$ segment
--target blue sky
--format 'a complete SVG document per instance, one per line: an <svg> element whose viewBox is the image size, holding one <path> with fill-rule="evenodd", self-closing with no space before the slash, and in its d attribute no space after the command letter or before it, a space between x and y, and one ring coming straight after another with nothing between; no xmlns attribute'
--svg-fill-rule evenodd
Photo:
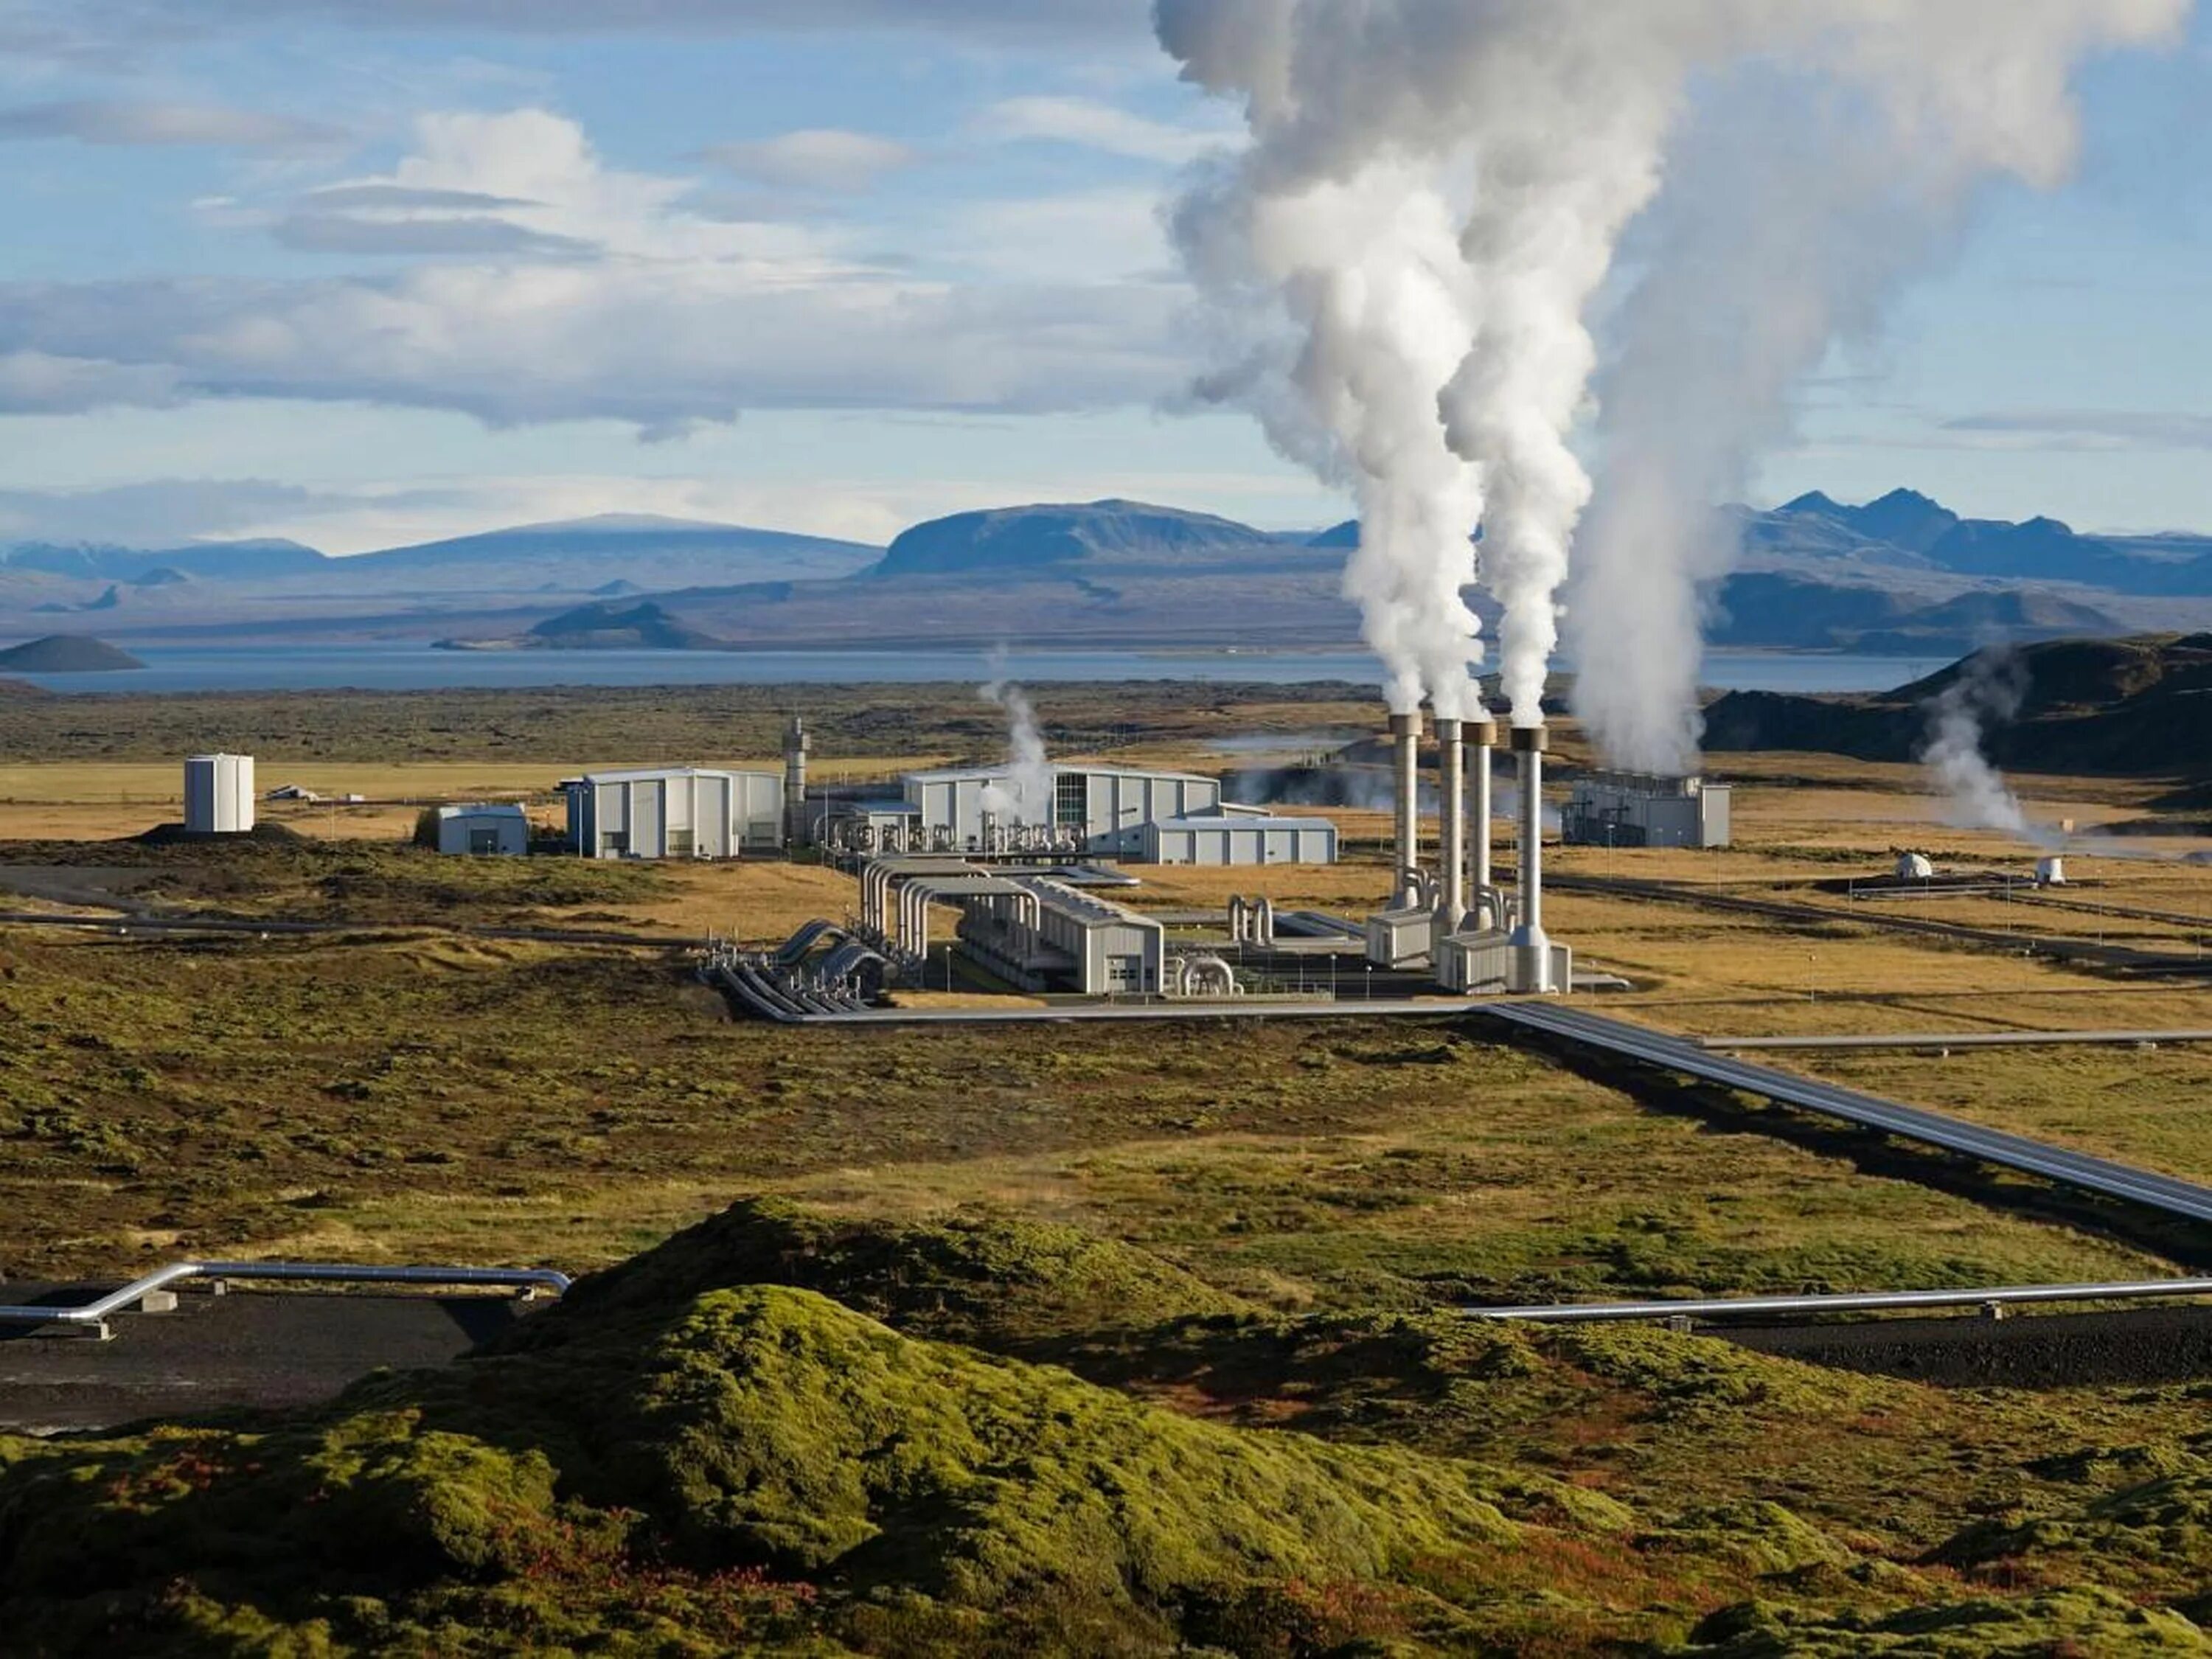
<svg viewBox="0 0 2212 1659"><path fill-rule="evenodd" d="M1191 411L1184 392L1202 355L1157 211L1192 158L1235 137L1234 114L1177 84L1135 0L0 0L0 534L135 539L284 532L338 551L592 511L660 511L880 539L917 517L1017 500L1132 495L1285 525L1329 522L1346 504L1269 451L1244 413ZM2212 527L2212 337L2209 337L2212 27L2201 15L2179 49L2094 64L2082 76L2085 147L2075 179L2054 193L1993 190L1953 258L1899 301L1880 341L1833 360L1804 392L1796 440L1766 457L1756 484L1763 500L1817 487L1850 499L1907 483L1978 514L2052 514L2088 528Z"/></svg>

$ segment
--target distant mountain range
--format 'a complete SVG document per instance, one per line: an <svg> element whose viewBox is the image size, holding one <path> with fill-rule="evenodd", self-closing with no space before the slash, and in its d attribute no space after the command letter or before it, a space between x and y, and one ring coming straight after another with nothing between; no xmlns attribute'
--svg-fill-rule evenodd
<svg viewBox="0 0 2212 1659"><path fill-rule="evenodd" d="M1264 530L1215 515L1122 499L1025 506L953 514L908 528L885 548L745 526L635 514L540 524L338 558L286 541L237 541L137 549L28 543L0 549L0 639L40 632L39 616L98 610L101 633L131 641L438 638L514 647L1047 644L1343 646L1358 639L1358 615L1340 592L1344 557L1358 536L1356 521L1299 532ZM1711 592L1712 641L1728 646L1948 653L1996 637L2014 641L2212 625L2212 537L2086 537L2049 518L2018 523L1964 519L1923 495L1902 489L1855 507L1814 492L1771 510L1724 508L1720 523L1743 541L1741 568Z"/></svg>

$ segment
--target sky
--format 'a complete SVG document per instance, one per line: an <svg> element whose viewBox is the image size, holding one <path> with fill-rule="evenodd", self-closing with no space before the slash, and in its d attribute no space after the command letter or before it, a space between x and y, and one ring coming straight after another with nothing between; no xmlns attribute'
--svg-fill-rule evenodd
<svg viewBox="0 0 2212 1659"><path fill-rule="evenodd" d="M337 553L595 513L663 513L880 541L921 518L1012 501L1133 496L1289 528L1344 518L1346 502L1267 448L1249 415L1198 400L1205 341L1159 216L1188 169L1239 140L1239 113L1181 83L1152 40L1145 0L0 0L0 538L149 542L284 534ZM2073 179L2051 192L1993 189L1946 264L1901 298L1874 345L1830 362L1802 389L1796 437L1765 458L1754 486L1762 504L1816 488L1848 501L1909 484L1976 516L2055 515L2085 529L2212 528L2212 20L2203 11L2175 49L2095 62L2081 76L2084 149Z"/></svg>

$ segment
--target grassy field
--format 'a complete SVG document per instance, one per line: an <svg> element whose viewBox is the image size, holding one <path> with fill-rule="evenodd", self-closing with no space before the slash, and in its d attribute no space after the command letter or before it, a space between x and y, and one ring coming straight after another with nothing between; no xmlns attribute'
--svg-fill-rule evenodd
<svg viewBox="0 0 2212 1659"><path fill-rule="evenodd" d="M1713 1097L1573 1073L1457 1022L835 1032L733 1023L675 951L499 942L465 928L556 925L769 940L853 906L851 879L818 866L443 860L400 845L411 807L289 818L307 839L205 850L113 842L128 811L159 817L181 700L146 700L151 737L74 701L48 762L0 770L0 875L27 909L115 905L349 923L316 939L145 939L0 927L0 1273L106 1277L185 1254L465 1260L596 1268L654 1253L585 1290L519 1346L453 1372L377 1380L317 1412L50 1443L0 1440L0 1591L27 1650L616 1652L1938 1654L2205 1651L2212 1483L2203 1385L1973 1391L1846 1376L1662 1332L1492 1332L1452 1315L1466 1302L2026 1282L2171 1273L2202 1247L2057 1198ZM1884 871L1900 844L1964 867L2026 868L2030 850L1942 827L1908 769L1740 757L1736 848L1720 854L1560 849L1549 867L1830 906L1836 920L1792 923L1605 893L1555 891L1547 919L1582 960L1632 981L1603 1011L1696 1035L2212 1024L2212 994L1879 929L1873 905L1821 884ZM403 798L536 788L618 733L623 755L773 753L774 699L733 693L719 726L674 694L560 694L455 713L403 698L312 707L265 778ZM1787 1066L2212 1181L2212 1048L1778 1056ZM1095 749L1199 764L1210 736L1365 718L1338 694L1213 690L1193 708L1075 688L1064 706ZM1333 869L1144 870L1139 904L1213 909L1237 891L1363 915L1383 885L1381 815L1341 813L1355 857ZM924 713L870 693L811 717L831 765L884 768L907 732L933 757L988 750L997 715L960 701ZM2212 869L2074 853L2075 898L2212 917ZM2094 929L2154 949L2190 950L2191 926L1954 898L1884 902L1987 928ZM2140 819L2156 785L2031 779L2037 811L2089 823ZM452 727L404 762L413 720Z"/></svg>

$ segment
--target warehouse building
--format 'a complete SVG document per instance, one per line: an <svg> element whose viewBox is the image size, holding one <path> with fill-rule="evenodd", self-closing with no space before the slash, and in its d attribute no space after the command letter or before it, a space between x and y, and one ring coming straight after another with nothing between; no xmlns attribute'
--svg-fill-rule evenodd
<svg viewBox="0 0 2212 1659"><path fill-rule="evenodd" d="M1238 815L1174 818L1141 825L1139 832L1139 861L1166 865L1239 866L1276 864L1334 864L1337 857L1338 833L1334 825L1326 820L1300 817L1285 818Z"/></svg>
<svg viewBox="0 0 2212 1659"><path fill-rule="evenodd" d="M1080 854L1139 861L1156 860L1160 845L1190 851L1194 843L1176 834L1164 842L1148 830L1173 824L1219 830L1227 823L1274 823L1264 809L1224 803L1219 780L1194 774L1107 766L1048 765L1042 769L1050 794L1050 827L1068 834ZM986 768L948 769L909 774L904 781L905 799L920 812L920 824L934 848L949 836L949 851L988 852L988 834L1015 827L1000 820L992 803L1019 790L1014 767L1001 765ZM1231 862L1289 861L1271 857L1271 849L1294 848L1302 861L1333 861L1336 841L1333 830L1325 836L1213 838L1206 846L1227 853Z"/></svg>
<svg viewBox="0 0 2212 1659"><path fill-rule="evenodd" d="M592 858L729 858L781 848L784 836L785 787L781 773L678 767L636 769L592 773L564 782L568 843L576 853Z"/></svg>
<svg viewBox="0 0 2212 1659"><path fill-rule="evenodd" d="M523 806L512 804L464 804L440 806L435 812L435 842L437 851L443 854L521 856L529 851L529 824Z"/></svg>
<svg viewBox="0 0 2212 1659"><path fill-rule="evenodd" d="M964 951L990 970L1026 991L1072 991L1090 995L1158 995L1162 990L1166 958L1164 928L1160 922L1116 903L1047 878L1019 877L1005 883L1022 893L981 891L961 898L957 936Z"/></svg>
<svg viewBox="0 0 2212 1659"><path fill-rule="evenodd" d="M197 835L246 834L254 829L256 822L255 762L252 756L217 752L191 757L185 762L185 823L187 833Z"/></svg>
<svg viewBox="0 0 2212 1659"><path fill-rule="evenodd" d="M1562 817L1562 839L1566 844L1636 848L1723 848L1729 845L1731 793L1728 785L1708 782L1698 776L1665 776L1633 773L1601 772L1577 781Z"/></svg>

